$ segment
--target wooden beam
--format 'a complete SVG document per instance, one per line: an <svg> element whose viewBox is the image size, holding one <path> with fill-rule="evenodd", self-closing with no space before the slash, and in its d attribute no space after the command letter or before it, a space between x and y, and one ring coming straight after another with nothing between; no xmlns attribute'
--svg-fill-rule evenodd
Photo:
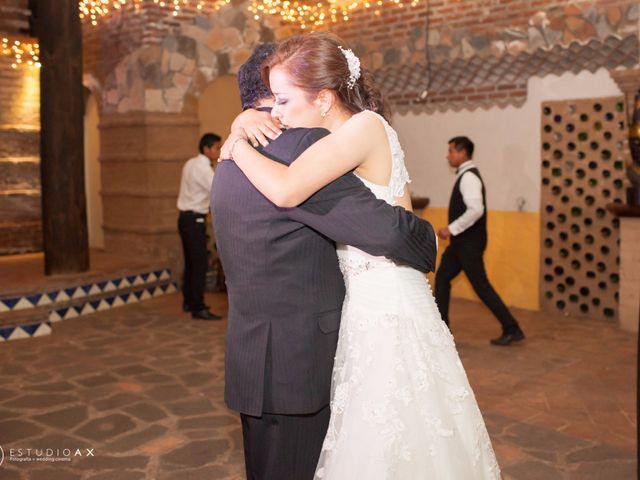
<svg viewBox="0 0 640 480"><path fill-rule="evenodd" d="M82 58L82 37L77 0L38 0L36 16L41 56L41 165L43 229L46 275L87 271L89 267L89 260L84 168Z"/></svg>

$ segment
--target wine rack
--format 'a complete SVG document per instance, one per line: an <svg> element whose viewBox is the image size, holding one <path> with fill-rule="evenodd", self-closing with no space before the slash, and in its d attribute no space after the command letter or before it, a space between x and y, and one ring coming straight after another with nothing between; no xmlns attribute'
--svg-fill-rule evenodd
<svg viewBox="0 0 640 480"><path fill-rule="evenodd" d="M625 162L628 156L626 116L623 97L609 97L596 99L548 102L542 103L541 128L542 177L541 194L541 233L540 302L543 310L579 316L603 318L617 318L619 281L619 220L606 209L607 203L622 203L624 196Z"/></svg>

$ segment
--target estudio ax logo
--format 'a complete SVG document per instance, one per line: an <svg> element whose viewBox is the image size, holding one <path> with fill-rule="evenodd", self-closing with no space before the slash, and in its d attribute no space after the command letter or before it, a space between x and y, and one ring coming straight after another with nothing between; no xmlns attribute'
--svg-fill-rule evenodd
<svg viewBox="0 0 640 480"><path fill-rule="evenodd" d="M4 460L4 452L1 446L0 447L0 466L1 466Z"/></svg>

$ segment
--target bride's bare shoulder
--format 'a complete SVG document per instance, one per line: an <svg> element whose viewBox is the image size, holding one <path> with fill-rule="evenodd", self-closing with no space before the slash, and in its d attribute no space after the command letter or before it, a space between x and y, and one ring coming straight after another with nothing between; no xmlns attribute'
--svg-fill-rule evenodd
<svg viewBox="0 0 640 480"><path fill-rule="evenodd" d="M348 132L367 133L371 134L377 130L384 130L384 125L383 125L380 117L375 113L365 109L364 111L354 114L349 120L345 122L341 128L345 128L345 133Z"/></svg>

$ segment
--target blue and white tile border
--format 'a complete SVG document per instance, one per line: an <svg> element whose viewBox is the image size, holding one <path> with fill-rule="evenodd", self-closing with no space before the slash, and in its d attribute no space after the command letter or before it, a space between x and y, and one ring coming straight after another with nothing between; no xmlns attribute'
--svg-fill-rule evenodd
<svg viewBox="0 0 640 480"><path fill-rule="evenodd" d="M27 338L38 337L48 335L51 333L51 322L47 320L48 321L27 324L18 326L0 327L0 342Z"/></svg>
<svg viewBox="0 0 640 480"><path fill-rule="evenodd" d="M12 326L0 327L0 343L5 341L49 335L52 330L52 324L60 321L139 302L148 299L175 292L177 287L171 280L171 272L168 268L155 271L132 275L65 288L45 293L40 293L0 299L0 312L22 311L42 307L51 306L52 310L47 320Z"/></svg>
<svg viewBox="0 0 640 480"><path fill-rule="evenodd" d="M49 316L49 320L54 323L67 319L89 314L139 302L143 300L174 292L176 291L176 287L171 281L166 283L112 296L96 299L66 307L53 310Z"/></svg>
<svg viewBox="0 0 640 480"><path fill-rule="evenodd" d="M103 293L117 290L165 280L170 280L171 274L169 268L155 271L120 277L104 281L99 281L42 293L13 297L0 298L0 313L5 312L29 309L78 299Z"/></svg>

